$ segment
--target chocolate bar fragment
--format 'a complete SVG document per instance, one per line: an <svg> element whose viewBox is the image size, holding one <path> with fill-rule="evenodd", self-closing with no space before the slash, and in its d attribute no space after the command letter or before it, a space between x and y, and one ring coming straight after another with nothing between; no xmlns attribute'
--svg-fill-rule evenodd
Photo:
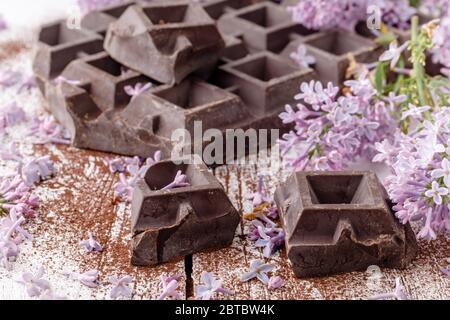
<svg viewBox="0 0 450 320"><path fill-rule="evenodd" d="M166 146L166 141L162 142L151 138L156 124L153 123L157 109L146 110L148 106L142 104L139 100L135 101L125 91L125 87L130 86L132 87L139 83L143 85L150 83L152 86L151 91L158 87L159 83L123 66L110 58L106 53L104 52L76 60L69 64L61 75L67 80L56 83L51 82L47 84L47 97L50 110L57 120L65 126L71 134L73 146L104 151L113 151L120 154L148 156L160 149L166 156L169 152ZM129 121L130 116L134 116L134 122Z"/></svg>
<svg viewBox="0 0 450 320"><path fill-rule="evenodd" d="M57 77L70 62L82 56L97 53L103 50L103 40L101 36L86 30L68 29L65 19L57 22L48 24L43 26L39 34L36 54L33 61L33 69L41 92L45 95L45 83Z"/></svg>
<svg viewBox="0 0 450 320"><path fill-rule="evenodd" d="M401 224L395 217L385 191L373 172L296 172L278 187L275 193L275 201L279 210L286 237L286 248L288 257L292 264L295 275L299 277L309 277L330 275L338 273L364 270L371 265L392 268L405 268L416 256L418 248L414 234L409 224Z"/></svg>
<svg viewBox="0 0 450 320"><path fill-rule="evenodd" d="M169 2L151 4L144 6L130 6L117 21L111 24L108 30L104 45L105 49L115 60L160 82L168 84L179 83L190 74L207 66L214 66L219 59L219 55L225 44L217 28L215 23L199 4L194 4L189 1L173 1Z"/></svg>
<svg viewBox="0 0 450 320"><path fill-rule="evenodd" d="M337 29L329 32L323 32L314 34L304 37L299 37L291 42L284 49L281 53L281 56L292 60L291 55L301 45L305 46L307 53L315 58L316 62L312 67L316 72L320 81L324 84L331 82L338 86L342 85L346 78L346 72L350 64L350 54L358 63L368 63L376 61L383 50L381 46L377 45L374 41L344 30Z"/></svg>
<svg viewBox="0 0 450 320"><path fill-rule="evenodd" d="M100 34L104 37L110 24L116 21L126 10L129 6L136 4L136 1L128 1L118 5L108 6L100 10L91 11L84 16L81 22L81 28L92 31Z"/></svg>
<svg viewBox="0 0 450 320"><path fill-rule="evenodd" d="M133 265L144 266L150 266L180 258L203 250L220 248L231 244L240 219L238 212L231 203L222 186L218 181L208 170L198 157L194 157L190 163L177 165L170 160L157 163L149 169L144 179L139 180L133 196L132 207L132 222L133 240L131 261ZM184 173L190 186L166 190L160 190L171 183L178 171Z"/></svg>
<svg viewBox="0 0 450 320"><path fill-rule="evenodd" d="M289 43L291 34L308 35L314 32L309 30L299 24L292 21L290 13L283 7L270 2L262 2L234 11L232 11L222 16L218 21L219 28L224 34L242 37L249 48L259 50L265 50L275 52L279 52Z"/></svg>

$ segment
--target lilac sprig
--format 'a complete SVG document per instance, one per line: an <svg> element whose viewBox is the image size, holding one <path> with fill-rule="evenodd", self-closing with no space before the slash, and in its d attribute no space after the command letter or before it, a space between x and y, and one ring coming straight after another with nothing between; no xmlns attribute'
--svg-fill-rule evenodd
<svg viewBox="0 0 450 320"><path fill-rule="evenodd" d="M386 178L385 183L390 197L395 204L394 209L399 220L403 223L410 221L420 221L423 226L417 237L431 240L435 239L439 233L444 233L450 231L450 160L450 124L448 120L450 116L450 108L444 107L442 109L432 112L430 120L423 121L409 136L400 132L394 135L395 139L386 140L376 145L379 153L373 160L386 163L391 169L391 175Z"/></svg>
<svg viewBox="0 0 450 320"><path fill-rule="evenodd" d="M25 184L20 174L17 172L6 177L0 177L0 215L4 215L9 212L28 218L35 216L35 210L38 206L38 198L34 195L32 195L30 187Z"/></svg>
<svg viewBox="0 0 450 320"><path fill-rule="evenodd" d="M376 92L371 83L363 74L359 79L346 81L345 85L349 87L352 92L338 98L337 96L339 89L330 83L325 89L320 82L301 83L300 93L294 98L305 103L299 103L295 111L289 104L280 116L284 124L292 124L296 127L289 133L284 135L280 141L280 146L284 162L289 167L296 171L309 170L342 170L359 157L372 158L375 152L374 144L383 140L393 132L395 125L385 102L376 99Z"/></svg>
<svg viewBox="0 0 450 320"><path fill-rule="evenodd" d="M310 29L317 30L324 30L339 27L354 31L356 24L360 21L365 21L367 18L367 10L370 5L375 5L381 10L382 20L386 25L402 29L408 28L411 16L416 13L416 9L410 6L408 0L398 0L394 1L388 0L378 0L374 1L362 0L299 0L298 4L288 7L294 21L299 23Z"/></svg>

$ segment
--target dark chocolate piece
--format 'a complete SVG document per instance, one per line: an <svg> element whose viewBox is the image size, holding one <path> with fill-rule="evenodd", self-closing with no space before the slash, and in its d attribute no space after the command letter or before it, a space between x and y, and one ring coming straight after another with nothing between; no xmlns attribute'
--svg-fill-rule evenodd
<svg viewBox="0 0 450 320"><path fill-rule="evenodd" d="M65 20L45 25L41 29L39 35L36 55L33 62L33 70L36 76L40 90L45 94L45 83L57 77L70 62L82 56L97 53L103 50L103 40L101 36L86 30L69 29Z"/></svg>
<svg viewBox="0 0 450 320"><path fill-rule="evenodd" d="M130 6L117 21L111 24L108 30L104 46L106 51L116 60L129 67L163 83L171 84L180 82L190 74L207 66L214 66L218 61L220 52L224 47L224 42L214 22L200 5L185 1L173 1L162 3L151 4L144 6Z"/></svg>
<svg viewBox="0 0 450 320"><path fill-rule="evenodd" d="M197 157L194 164L185 164L177 165L170 161L164 161L156 164L150 168L143 179L139 180L133 196L132 207L132 228L133 234L132 257L132 264L142 266L150 266L186 256L203 250L219 248L230 245L233 240L235 232L240 220L240 216L229 200L223 188L216 178L211 174L201 160ZM184 173L190 186L167 190L160 190L172 182L179 169Z"/></svg>
<svg viewBox="0 0 450 320"><path fill-rule="evenodd" d="M372 50L376 47L373 41L339 31L311 34L294 23L285 8L274 3L249 0L210 0L195 4L177 0L155 0L142 6L140 1L130 2L88 14L82 22L82 26L92 31L67 30L63 21L51 28L45 27L41 33L41 52L34 62L39 85L46 94L51 112L72 134L73 146L128 155L151 156L158 148L168 157L174 148L171 136L174 129L186 129L194 139L194 121L202 121L202 130L214 128L225 134L226 129L279 129L281 134L290 130L290 126L282 123L279 116L286 104L295 104L294 96L298 93L300 84L315 79L341 84L349 60L345 52L352 51L357 61L375 61L378 53ZM288 56L303 42L310 47L310 54L316 55L317 63L311 69L300 66ZM59 50L59 46L47 48L58 30L72 55L53 58L42 53ZM154 83L153 88L133 99L124 93L124 86L139 83ZM110 25L105 45L113 54L97 53L105 27ZM79 42L65 36L69 34L85 34ZM70 81L58 84L51 80L60 75ZM218 19L219 30L205 10ZM192 139L183 150L192 150L192 143L200 144ZM246 139L247 154L255 152ZM229 155L226 149L225 159L232 159L237 153ZM325 50L338 51L338 55L333 55ZM160 85L160 81L177 83ZM288 43L284 51L278 52Z"/></svg>
<svg viewBox="0 0 450 320"><path fill-rule="evenodd" d="M373 172L298 172L289 177L287 181L279 186L275 193L275 201L279 210L286 237L286 250L296 276L301 277L324 276L338 273L364 270L371 265L392 268L405 268L417 254L418 248L414 234L409 224L402 225L395 217L385 191Z"/></svg>
<svg viewBox="0 0 450 320"><path fill-rule="evenodd" d="M229 12L220 18L218 22L219 28L225 34L242 37L249 48L279 52L289 43L291 33L306 35L313 33L313 32L292 21L291 15L283 7L270 2L262 2L234 11Z"/></svg>
<svg viewBox="0 0 450 320"><path fill-rule="evenodd" d="M315 58L316 62L313 68L317 73L320 81L324 84L331 82L335 85L342 85L346 77L346 72L350 64L349 54L358 62L363 63L376 62L383 49L373 41L350 32L343 30L331 30L333 31L317 33L306 37L297 37L297 40L290 42L288 46L282 51L281 56L290 59L291 52L296 52L299 45L303 45L307 48L307 53Z"/></svg>

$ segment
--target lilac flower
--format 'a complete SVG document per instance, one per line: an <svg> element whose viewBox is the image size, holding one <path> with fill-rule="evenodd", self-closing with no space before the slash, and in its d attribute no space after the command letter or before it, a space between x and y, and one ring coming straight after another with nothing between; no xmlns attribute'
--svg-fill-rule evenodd
<svg viewBox="0 0 450 320"><path fill-rule="evenodd" d="M111 173L122 172L124 172L126 168L126 164L123 158L119 157L114 159L109 160L105 160L105 162L108 166L109 169Z"/></svg>
<svg viewBox="0 0 450 320"><path fill-rule="evenodd" d="M450 187L450 161L446 158L444 158L441 163L441 167L432 171L431 174L431 176L435 179L441 178L442 177L445 184L449 189Z"/></svg>
<svg viewBox="0 0 450 320"><path fill-rule="evenodd" d="M42 157L34 158L30 160L24 164L19 166L19 172L21 175L23 180L26 185L31 186L37 182L47 179L54 174L54 167L53 162L50 158L50 156L44 156Z"/></svg>
<svg viewBox="0 0 450 320"><path fill-rule="evenodd" d="M132 291L129 286L133 281L133 280L130 276L126 275L119 278L114 275L109 277L109 281L113 286L112 291L111 289L110 295L111 299L116 299L120 297L121 296L125 298L130 299L132 295Z"/></svg>
<svg viewBox="0 0 450 320"><path fill-rule="evenodd" d="M26 116L25 113L22 108L18 107L17 103L16 102L12 102L0 109L0 134L5 128L14 126L26 120Z"/></svg>
<svg viewBox="0 0 450 320"><path fill-rule="evenodd" d="M297 5L295 5L287 8L292 14L294 21L299 23L310 29L317 30L323 30L338 27L342 27L347 29L353 31L357 22L366 20L367 16L366 12L370 5L375 5L381 10L383 22L390 26L394 26L401 29L405 29L409 26L408 22L412 15L416 12L415 8L411 7L408 0L396 0L398 1L382 0L371 1L365 0L299 0Z"/></svg>
<svg viewBox="0 0 450 320"><path fill-rule="evenodd" d="M59 75L61 76L59 76L53 80L54 83L58 85L59 84L66 83L72 85L77 86L81 84L81 81L77 80L72 80L66 78L66 77Z"/></svg>
<svg viewBox="0 0 450 320"><path fill-rule="evenodd" d="M440 205L442 204L442 196L445 196L449 194L449 190L448 188L440 187L439 183L437 181L433 181L431 187L431 189L425 192L425 196L432 198L435 204Z"/></svg>
<svg viewBox="0 0 450 320"><path fill-rule="evenodd" d="M263 181L264 177L265 176L261 175L258 178L257 191L250 195L246 195L246 199L252 200L252 203L254 207L260 206L262 204L270 201L269 197L266 196L263 191Z"/></svg>
<svg viewBox="0 0 450 320"><path fill-rule="evenodd" d="M372 158L375 153L374 145L391 135L395 127L394 121L390 114L389 110L383 101L376 101L376 91L369 80L363 77L356 80L346 81L345 85L350 87L351 93L337 98L338 88L329 83L325 89L320 82L312 81L308 83L302 83L300 88L301 92L294 99L305 101L310 107L299 103L295 112L289 108L279 116L286 123L294 125L294 130L287 134L284 134L279 142L284 163L295 171L310 170L343 170L358 157Z"/></svg>
<svg viewBox="0 0 450 320"><path fill-rule="evenodd" d="M134 100L135 98L151 88L154 85L150 82L146 84L138 83L133 87L129 85L130 86L125 86L124 89L127 94L133 98L130 100Z"/></svg>
<svg viewBox="0 0 450 320"><path fill-rule="evenodd" d="M189 182L187 182L187 176L183 174L181 170L179 170L176 175L173 181L169 184L161 189L162 190L168 190L176 188L187 187L185 186L190 186Z"/></svg>
<svg viewBox="0 0 450 320"><path fill-rule="evenodd" d="M18 94L22 93L24 90L27 91L31 90L31 89L36 87L37 85L36 79L35 79L34 75L27 76L29 77L24 78L18 90Z"/></svg>
<svg viewBox="0 0 450 320"><path fill-rule="evenodd" d="M245 282L250 280L254 278L256 278L266 285L268 284L269 278L266 273L270 272L276 267L272 264L265 264L263 261L259 260L252 260L250 263L250 271L246 273L245 273L240 277L240 281Z"/></svg>
<svg viewBox="0 0 450 320"><path fill-rule="evenodd" d="M33 143L40 144L52 143L57 144L69 144L70 140L68 132L59 124L55 120L53 116L46 116L42 118L36 117L33 119L33 123L30 129L30 135L33 135L36 139Z"/></svg>
<svg viewBox="0 0 450 320"><path fill-rule="evenodd" d="M446 268L440 268L440 271L445 275L450 278L450 270Z"/></svg>
<svg viewBox="0 0 450 320"><path fill-rule="evenodd" d="M54 291L50 288L46 290L42 292L42 293L40 296L40 300L46 300L50 301L55 300L66 300L67 298L68 297L58 295L54 293Z"/></svg>
<svg viewBox="0 0 450 320"><path fill-rule="evenodd" d="M82 284L90 288L97 288L99 285L98 281L99 271L94 269L83 273L71 272L67 272L63 274L72 279L80 281Z"/></svg>
<svg viewBox="0 0 450 320"><path fill-rule="evenodd" d="M447 14L443 17L442 17L437 27L433 32L432 38L433 48L431 49L432 59L433 63L439 63L443 65L445 69L450 67L450 15Z"/></svg>
<svg viewBox="0 0 450 320"><path fill-rule="evenodd" d="M410 221L421 221L423 226L417 236L430 240L435 239L439 233L444 233L450 230L450 209L448 205L450 201L450 191L444 180L447 164L444 160L449 158L448 145L444 146L450 139L450 129L448 121L450 117L450 108L445 107L437 110L430 110L429 120L422 123L417 123L417 127L413 127L408 135L401 133L394 134L392 139L383 142L383 147L378 146L379 150L385 153L373 160L382 160L390 166L392 174L386 178L385 184L390 197L395 204L394 209L399 220L403 223Z"/></svg>
<svg viewBox="0 0 450 320"><path fill-rule="evenodd" d="M284 285L284 281L281 277L277 276L271 276L268 282L268 289L271 290L275 290L280 288Z"/></svg>
<svg viewBox="0 0 450 320"><path fill-rule="evenodd" d="M255 244L256 247L264 247L263 252L263 256L267 258L271 256L276 250L278 248L284 243L284 230L277 228L278 229L269 230L269 232L274 232L271 237L267 234L265 228L258 226L258 233L260 237Z"/></svg>
<svg viewBox="0 0 450 320"><path fill-rule="evenodd" d="M178 283L179 277L178 275L166 277L166 276L161 275L161 283L162 291L158 299L159 300L165 300L166 298L170 298L174 300L179 300L181 299L181 295L177 290L179 285Z"/></svg>
<svg viewBox="0 0 450 320"><path fill-rule="evenodd" d="M19 162L22 160L22 156L18 150L17 148L17 144L13 143L11 143L8 148L4 149L3 150L1 146L0 149L0 159L7 161L9 160Z"/></svg>
<svg viewBox="0 0 450 320"><path fill-rule="evenodd" d="M414 105L410 104L409 103L408 110L404 111L402 114L401 120L403 120L409 117L420 119L422 118L422 113L423 113L431 109L431 107L430 106L426 106L418 107Z"/></svg>
<svg viewBox="0 0 450 320"><path fill-rule="evenodd" d="M30 194L30 189L23 181L20 174L16 173L15 174L7 177L2 178L0 181L0 215L8 211L10 212L12 211L16 214L26 217L34 217L35 213L34 209L36 209L38 205L38 198L35 196Z"/></svg>
<svg viewBox="0 0 450 320"><path fill-rule="evenodd" d="M299 45L296 52L292 52L290 55L290 58L295 61L298 65L302 67L307 68L311 65L315 64L316 62L316 58L315 60L314 56L308 55L305 45Z"/></svg>
<svg viewBox="0 0 450 320"><path fill-rule="evenodd" d="M0 79L0 86L3 87L9 88L15 85L20 81L22 76L20 72L15 71L11 70L8 70L1 74Z"/></svg>
<svg viewBox="0 0 450 320"><path fill-rule="evenodd" d="M397 41L392 41L389 46L389 50L386 51L380 56L379 61L391 61L390 66L391 69L394 69L400 58L402 52L406 49L409 44L409 40L404 43L399 47Z"/></svg>
<svg viewBox="0 0 450 320"><path fill-rule="evenodd" d="M395 300L408 300L408 298L405 292L405 290L401 282L400 278L395 278L396 286L393 292L388 293L384 293L376 295L370 298L372 300L397 299Z"/></svg>
<svg viewBox="0 0 450 320"><path fill-rule="evenodd" d="M42 278L46 270L41 266L38 270L34 276L32 273L28 272L23 273L21 277L17 282L24 285L26 288L27 292L30 297L40 297L45 291L50 289L50 283L46 280Z"/></svg>
<svg viewBox="0 0 450 320"><path fill-rule="evenodd" d="M129 179L128 180L122 172L119 176L120 181L114 185L114 192L116 197L125 200L126 202L130 202L132 201L133 193L137 180L137 176L135 176Z"/></svg>
<svg viewBox="0 0 450 320"><path fill-rule="evenodd" d="M91 252L95 251L100 252L102 251L102 247L93 237L93 236L92 232L89 232L88 234L88 238L89 239L80 241L80 245L83 246L86 251L87 252Z"/></svg>
<svg viewBox="0 0 450 320"><path fill-rule="evenodd" d="M0 31L6 30L8 27L5 20L4 19L0 14Z"/></svg>
<svg viewBox="0 0 450 320"><path fill-rule="evenodd" d="M212 273L206 272L202 272L201 281L202 285L197 286L195 290L196 292L196 298L200 300L209 300L213 297L215 293L222 293L228 295L234 294L230 290L222 288L222 281L215 279Z"/></svg>

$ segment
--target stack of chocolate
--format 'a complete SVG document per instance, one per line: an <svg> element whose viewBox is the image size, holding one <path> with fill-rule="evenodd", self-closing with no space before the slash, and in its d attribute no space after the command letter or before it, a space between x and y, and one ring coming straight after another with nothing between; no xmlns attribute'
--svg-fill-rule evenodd
<svg viewBox="0 0 450 320"><path fill-rule="evenodd" d="M158 149L168 156L174 147L171 137L174 129L185 129L194 138L194 121L202 121L203 131L213 127L223 132L227 129L288 129L278 117L286 104L293 104L301 82L314 79L341 84L352 57L359 61L369 62L377 59L378 47L372 40L341 30L323 33L315 33L292 21L291 16L286 7L271 1L251 0L206 0L200 1L154 0L150 2L131 2L88 14L81 22L81 30L68 29L65 20L45 26L40 31L38 52L34 64L34 68L41 90L47 96L49 111L70 130L73 146L128 155L150 156ZM301 43L316 60L316 64L307 67L290 58ZM126 92L125 87L150 84L149 89L131 98Z"/></svg>
<svg viewBox="0 0 450 320"><path fill-rule="evenodd" d="M194 137L194 121L202 121L203 129L277 129L288 130L278 117L286 104L292 104L302 82L314 79L341 85L351 61L372 62L377 60L381 48L371 39L338 29L325 32L313 32L294 22L285 6L274 1L248 0L206 0L200 1L154 0L150 2L135 1L93 12L83 18L80 29L69 29L64 20L43 27L39 36L39 46L33 67L41 90L48 100L48 110L71 132L73 146L127 155L150 156L160 149L167 158L174 147L171 136L175 129L185 129ZM398 225L376 178L370 173L297 173L278 188L276 198L286 235L287 252L297 276L315 276L362 269L371 264L389 267L404 267L414 257L417 247L409 225ZM132 263L138 265L154 265L207 249L230 245L239 221L239 215L220 184L200 161L177 165L169 160L154 165L138 183L132 205L132 226L133 232ZM310 67L294 59L293 55L301 44L317 61ZM165 188L180 171L186 175L187 184L179 188Z"/></svg>

